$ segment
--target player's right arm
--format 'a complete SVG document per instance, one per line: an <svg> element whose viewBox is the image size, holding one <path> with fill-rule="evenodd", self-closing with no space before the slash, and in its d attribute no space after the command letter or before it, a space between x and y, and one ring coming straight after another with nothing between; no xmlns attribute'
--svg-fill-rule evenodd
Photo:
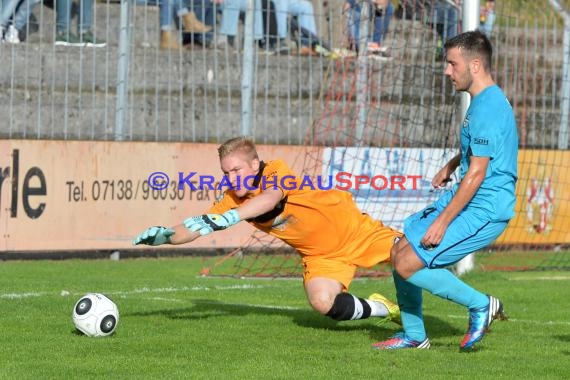
<svg viewBox="0 0 570 380"><path fill-rule="evenodd" d="M156 246L166 244L178 245L192 242L199 237L205 235L199 230L192 230L187 227L186 222L193 218L188 218L180 223L171 227L154 226L148 228L135 237L132 243L135 245L145 245ZM194 218L201 218L207 215L222 214L227 210L231 210L235 205L230 196L225 196L215 201L214 206L211 206L205 214Z"/></svg>
<svg viewBox="0 0 570 380"><path fill-rule="evenodd" d="M216 231L224 230L238 223L242 220L249 220L272 211L285 196L284 190L277 186L273 187L269 186L258 194L240 204L226 194L218 200L205 214L189 217L180 224L169 228L163 227L151 227L139 235L132 242L136 245L142 244L155 246L165 244L183 244L191 242L200 236L204 236ZM285 174L290 175L290 170L287 166L277 167L280 175L276 174L276 178L283 178Z"/></svg>
<svg viewBox="0 0 570 380"><path fill-rule="evenodd" d="M283 196L282 190L278 188L276 189L269 189L254 197L238 207L222 213L215 213L216 207L209 210L213 212L187 218L183 223L169 228L158 226L154 226L149 228L137 236L133 241L134 245L142 244L155 246L165 244L172 244L177 245L191 242L200 236L204 236L213 232L228 228L242 220L256 217L274 209Z"/></svg>
<svg viewBox="0 0 570 380"><path fill-rule="evenodd" d="M439 170L432 180L432 186L435 188L444 187L451 180L451 176L458 167L460 163L461 154L457 154L456 156L451 159L448 163Z"/></svg>

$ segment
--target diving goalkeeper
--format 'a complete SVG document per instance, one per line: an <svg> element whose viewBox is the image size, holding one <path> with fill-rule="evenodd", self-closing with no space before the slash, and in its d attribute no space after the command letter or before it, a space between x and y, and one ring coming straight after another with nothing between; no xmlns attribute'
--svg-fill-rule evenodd
<svg viewBox="0 0 570 380"><path fill-rule="evenodd" d="M159 245L166 244L185 244L210 233L228 228L242 221L246 221L258 229L278 238L296 249L302 257L304 286L309 303L319 313L339 321L380 317L379 322L392 321L400 324L400 312L398 306L379 294L374 294L366 299L348 293L348 289L358 267L368 268L390 259L390 250L401 233L362 213L354 202L350 193L334 189L328 190L317 190L283 185L285 177L295 179L289 183L302 183L299 179L283 161L279 160L265 162L260 160L253 142L245 137L238 137L225 142L218 149L221 168L231 185L205 214L188 218L182 223L173 227L150 227L135 238L133 244ZM246 183L239 183L243 178Z"/></svg>

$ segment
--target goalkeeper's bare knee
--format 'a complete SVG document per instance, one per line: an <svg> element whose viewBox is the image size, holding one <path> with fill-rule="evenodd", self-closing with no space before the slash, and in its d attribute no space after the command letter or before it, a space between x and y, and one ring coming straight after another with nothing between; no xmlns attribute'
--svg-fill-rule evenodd
<svg viewBox="0 0 570 380"><path fill-rule="evenodd" d="M329 295L325 293L320 293L316 295L312 294L309 298L309 302L312 308L316 311L323 315L327 315L327 313L331 308L333 304L333 298Z"/></svg>

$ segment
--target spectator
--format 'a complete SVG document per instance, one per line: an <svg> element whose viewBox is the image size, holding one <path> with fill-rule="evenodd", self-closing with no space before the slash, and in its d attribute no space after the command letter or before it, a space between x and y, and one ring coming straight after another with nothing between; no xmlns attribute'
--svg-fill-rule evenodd
<svg viewBox="0 0 570 380"><path fill-rule="evenodd" d="M195 43L208 48L212 43L214 39L214 32L213 30L216 23L216 13L222 0L187 0L190 4L190 10L195 14L197 19L211 29L207 32L195 32L185 33L183 36L183 43Z"/></svg>
<svg viewBox="0 0 570 380"><path fill-rule="evenodd" d="M395 11L395 18L402 20L411 20L420 21L424 22L429 15L432 7L432 0L399 0L398 5Z"/></svg>
<svg viewBox="0 0 570 380"><path fill-rule="evenodd" d="M297 17L298 28L303 28L308 35L313 36L318 40L313 6L311 2L307 0L273 0L275 6L278 36L281 42L285 41L288 35L288 16ZM298 51L300 55L318 55L318 53L314 50L312 41L305 36L301 39L302 32L299 32L299 43L300 47Z"/></svg>
<svg viewBox="0 0 570 380"><path fill-rule="evenodd" d="M180 48L178 35L174 31L174 19L175 15L179 18L179 22L183 27L184 31L190 33L206 33L211 31L212 27L204 24L197 18L195 13L190 11L184 1L185 0L159 0L159 13L161 34L160 39L160 49L167 50L176 50Z"/></svg>
<svg viewBox="0 0 570 380"><path fill-rule="evenodd" d="M394 9L390 0L374 0L372 3L370 18L371 24L372 38L367 47L367 52L386 57L390 56L387 48L382 46L382 41L388 32L391 19L394 13ZM360 35L361 7L360 3L356 0L346 0L344 8L346 16L346 25L349 42L349 49L357 51L359 50Z"/></svg>
<svg viewBox="0 0 570 380"><path fill-rule="evenodd" d="M0 4L0 40L4 43L5 32L10 29L8 26L10 18L12 17L18 5L19 0L3 0Z"/></svg>
<svg viewBox="0 0 570 380"><path fill-rule="evenodd" d="M56 32L55 45L62 46L82 46L105 47L107 43L95 37L92 32L92 24L94 4L93 0L79 0L79 8L77 24L77 29L78 35L71 34L70 30L72 7L72 0L55 0L56 18Z"/></svg>
<svg viewBox="0 0 570 380"><path fill-rule="evenodd" d="M431 21L432 26L436 31L438 35L437 48L436 52L438 56L443 56L443 45L447 40L456 36L459 31L459 20L460 0L435 0Z"/></svg>
<svg viewBox="0 0 570 380"><path fill-rule="evenodd" d="M15 44L20 43L20 34L28 23L32 13L33 8L42 0L20 0L17 6L14 14L12 18L12 22L6 31L4 35L4 41L8 43Z"/></svg>
<svg viewBox="0 0 570 380"><path fill-rule="evenodd" d="M438 34L444 42L451 38L455 37L458 34L459 10L460 5L459 0L436 0L434 4L434 8L432 16L432 22L434 25Z"/></svg>
<svg viewBox="0 0 570 380"><path fill-rule="evenodd" d="M491 35L495 19L495 0L486 0L485 5L481 7L480 14L480 29L489 39Z"/></svg>
<svg viewBox="0 0 570 380"><path fill-rule="evenodd" d="M219 32L219 35L216 42L217 47L222 48L229 46L233 46L235 37L237 35L240 13L247 10L248 0L223 0L222 5L222 15ZM254 26L254 40L258 41L258 42L263 40L263 30L262 9L261 0L254 0L254 18L253 22Z"/></svg>

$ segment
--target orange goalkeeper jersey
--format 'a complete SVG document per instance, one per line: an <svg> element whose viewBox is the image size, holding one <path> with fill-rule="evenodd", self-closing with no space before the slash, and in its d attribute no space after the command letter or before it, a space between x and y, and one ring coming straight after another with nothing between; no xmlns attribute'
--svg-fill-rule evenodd
<svg viewBox="0 0 570 380"><path fill-rule="evenodd" d="M334 189L328 190L318 190L315 181L313 190L306 182L302 187L303 181L281 159L261 163L260 171L254 182L254 196L270 186L277 186L283 191L283 198L275 209L248 222L260 230L280 239L300 252L304 259L317 258L340 259L344 262L361 267L370 267L380 262L390 260L390 250L394 242L394 238L401 235L401 233L385 226L380 222L361 212L353 200L350 193ZM221 213L240 206L249 199L236 197L233 190L226 190L208 211L210 213Z"/></svg>

